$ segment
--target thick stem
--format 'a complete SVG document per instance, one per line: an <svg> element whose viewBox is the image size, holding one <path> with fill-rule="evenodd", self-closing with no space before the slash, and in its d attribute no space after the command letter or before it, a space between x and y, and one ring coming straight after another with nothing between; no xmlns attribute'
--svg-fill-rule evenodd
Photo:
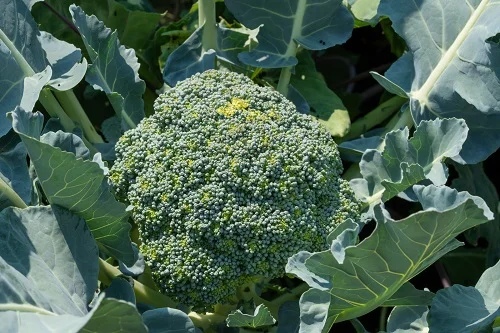
<svg viewBox="0 0 500 333"><path fill-rule="evenodd" d="M358 137L365 133L369 130L375 127L387 119L395 113L408 99L397 96L395 96L380 105L371 111L361 118L355 121L351 126L348 135L341 139L343 141L350 140Z"/></svg>
<svg viewBox="0 0 500 333"><path fill-rule="evenodd" d="M382 307L381 309L379 321L379 331L385 331L386 329L387 316L388 308L386 307Z"/></svg>
<svg viewBox="0 0 500 333"><path fill-rule="evenodd" d="M288 96L288 89L292 73L292 68L294 67L284 67L286 68L282 68L277 88L278 92L279 92L286 97Z"/></svg>
<svg viewBox="0 0 500 333"><path fill-rule="evenodd" d="M295 300L299 298L305 292L310 289L309 285L303 282L302 283L290 290L290 292L284 294L272 300L265 303L265 304L269 309L273 316L277 316L279 311L279 307L285 302Z"/></svg>
<svg viewBox="0 0 500 333"><path fill-rule="evenodd" d="M152 305L156 307L175 307L179 304L168 297L150 288L135 280L134 281L134 291L138 302L144 303ZM109 285L113 279L123 274L120 272L122 271L103 260L99 258L99 280L105 284Z"/></svg>
<svg viewBox="0 0 500 333"><path fill-rule="evenodd" d="M202 52L204 53L211 49L215 50L217 47L217 38L216 21L215 0L198 0L198 13L199 25L202 26L203 24L202 45Z"/></svg>
<svg viewBox="0 0 500 333"><path fill-rule="evenodd" d="M39 100L51 117L59 118L60 122L64 129L66 131L71 133L74 130L75 126L74 122L70 119L66 113L52 93L49 88L44 88L40 93Z"/></svg>
<svg viewBox="0 0 500 333"><path fill-rule="evenodd" d="M21 208L25 208L29 207L26 204L16 192L0 177L0 193L4 195L15 207Z"/></svg>
<svg viewBox="0 0 500 333"><path fill-rule="evenodd" d="M104 141L100 135L99 135L90 121L86 113L72 90L66 91L55 91L55 95L70 118L79 123L80 127L81 126L86 137L91 143L103 143Z"/></svg>

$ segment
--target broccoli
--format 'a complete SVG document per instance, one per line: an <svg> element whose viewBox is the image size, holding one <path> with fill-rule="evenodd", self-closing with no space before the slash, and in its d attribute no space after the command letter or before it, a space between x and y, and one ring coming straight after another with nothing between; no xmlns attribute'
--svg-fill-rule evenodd
<svg viewBox="0 0 500 333"><path fill-rule="evenodd" d="M294 105L272 88L259 86L241 74L211 70L180 82L156 100L154 114L123 135L116 146L116 161L109 173L117 196L132 207L132 215L139 228L142 251L159 288L166 294L185 304L199 309L226 302L239 286L260 279L270 279L282 276L288 258L301 250L318 251L326 249L326 236L347 217L357 218L359 205L345 180L341 179L342 165L336 145L327 131L309 116L298 113Z"/></svg>

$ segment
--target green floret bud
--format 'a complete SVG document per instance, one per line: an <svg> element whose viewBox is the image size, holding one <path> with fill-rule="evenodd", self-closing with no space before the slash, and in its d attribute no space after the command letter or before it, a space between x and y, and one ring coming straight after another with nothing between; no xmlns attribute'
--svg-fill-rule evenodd
<svg viewBox="0 0 500 333"><path fill-rule="evenodd" d="M140 230L141 249L157 283L164 293L198 309L205 309L218 303L224 303L242 285L260 278L282 277L288 257L302 250L314 252L327 249L326 238L333 229L347 218L357 218L360 207L347 182L341 178L342 164L336 145L327 131L309 116L298 113L294 105L280 94L270 88L259 86L243 75L211 70L191 77L159 97L155 103L155 114L143 120L136 128L125 133L116 146L117 159L111 170L111 181L119 198L132 206L133 217Z"/></svg>

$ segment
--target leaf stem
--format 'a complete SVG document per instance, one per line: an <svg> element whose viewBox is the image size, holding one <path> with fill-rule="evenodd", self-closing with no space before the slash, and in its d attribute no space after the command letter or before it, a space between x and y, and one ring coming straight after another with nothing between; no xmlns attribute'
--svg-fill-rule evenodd
<svg viewBox="0 0 500 333"><path fill-rule="evenodd" d="M277 87L277 91L279 92L286 97L288 96L288 90L292 72L293 67L283 67L281 71L279 81Z"/></svg>
<svg viewBox="0 0 500 333"><path fill-rule="evenodd" d="M408 100L399 96L395 96L390 99L376 107L361 118L355 121L351 126L348 135L341 139L343 141L351 140L360 136L381 123L393 115L396 111L400 109L403 104Z"/></svg>
<svg viewBox="0 0 500 333"><path fill-rule="evenodd" d="M385 331L386 329L386 323L387 317L388 307L381 307L379 322L379 331Z"/></svg>
<svg viewBox="0 0 500 333"><path fill-rule="evenodd" d="M69 117L75 121L81 126L86 137L91 143L103 143L104 141L100 135L97 132L88 117L73 91L72 89L67 91L56 91L54 92L57 98Z"/></svg>
<svg viewBox="0 0 500 333"><path fill-rule="evenodd" d="M202 52L204 53L211 49L215 50L217 47L217 38L216 21L215 0L198 0L198 15L199 25L203 26L202 41Z"/></svg>
<svg viewBox="0 0 500 333"><path fill-rule="evenodd" d="M18 194L0 177L0 193L1 193L16 207L21 208L23 209L28 207L26 204Z"/></svg>
<svg viewBox="0 0 500 333"><path fill-rule="evenodd" d="M71 133L74 130L75 126L74 122L70 119L66 113L52 93L49 88L43 88L40 93L39 100L47 112L50 116L55 118L59 118L60 122L64 129L66 131Z"/></svg>
<svg viewBox="0 0 500 333"><path fill-rule="evenodd" d="M138 302L149 304L159 308L164 307L175 307L179 304L168 297L144 285L136 280L134 280L134 291ZM104 259L99 258L99 280L105 284L109 285L113 279L123 275L119 269L103 260Z"/></svg>

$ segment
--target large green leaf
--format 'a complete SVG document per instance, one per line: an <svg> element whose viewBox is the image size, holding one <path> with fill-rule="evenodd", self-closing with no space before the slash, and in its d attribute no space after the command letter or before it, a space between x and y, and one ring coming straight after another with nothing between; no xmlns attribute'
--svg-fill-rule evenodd
<svg viewBox="0 0 500 333"><path fill-rule="evenodd" d="M325 126L332 135L338 137L342 137L348 133L350 126L350 119L349 114L341 99L331 90L329 89L325 80L322 74L316 70L315 64L309 52L303 51L297 55L299 62L295 69L295 75L293 75L290 82L295 89L305 98L311 109L310 114Z"/></svg>
<svg viewBox="0 0 500 333"><path fill-rule="evenodd" d="M439 187L432 185L426 187L415 185L414 191L424 210L398 221L393 220L380 204L375 207L376 230L356 246L350 246L345 249L345 258L342 264L337 261L331 250L305 255L299 253L288 261L303 261L303 266L287 264L286 271L295 274L307 282L312 288L301 296L301 332L307 332L306 328L314 324L317 332L324 327L328 329L333 323L350 319L363 315L382 305L406 283L442 256L462 244L454 238L465 230L492 219L493 215L484 201L465 192L460 192L443 186Z"/></svg>
<svg viewBox="0 0 500 333"><path fill-rule="evenodd" d="M251 29L261 28L257 37L259 44L253 51L240 53L239 57L242 62L255 67L272 68L279 68L293 66L298 63L295 55L297 44L307 49L314 50L322 50L345 42L350 36L352 32L354 21L352 16L341 0L328 0L320 2L307 0L254 0L226 0L225 4L231 12L242 24Z"/></svg>
<svg viewBox="0 0 500 333"><path fill-rule="evenodd" d="M12 188L27 205L31 199L32 186L28 171L28 166L26 160L26 150L19 137L15 132L11 130L4 136L0 138L0 176L6 184ZM2 197L1 190L0 192L0 211L11 204L9 201Z"/></svg>
<svg viewBox="0 0 500 333"><path fill-rule="evenodd" d="M82 56L80 50L69 44L58 40L49 34L40 32L26 4L21 0L0 0L0 6L3 10L3 16L8 19L0 19L0 92L0 136L4 135L10 128L12 124L3 117L6 113L14 110L18 105L27 110L31 111L39 97L40 91L45 85L49 85L58 90L66 90L72 88L82 79L86 69L85 59L81 62Z"/></svg>
<svg viewBox="0 0 500 333"><path fill-rule="evenodd" d="M204 25L195 30L187 40L173 51L168 58L163 71L164 82L172 86L196 73L199 73L216 67L216 57L238 67L246 67L238 60L238 54L249 49L252 40L258 32L258 29L252 30L241 27L237 28L228 27L224 22L217 24L216 33L216 41L214 49L204 50L202 41L204 30Z"/></svg>
<svg viewBox="0 0 500 333"><path fill-rule="evenodd" d="M446 158L454 158L458 155L467 136L468 130L467 126L463 120L453 119L437 119L432 121L424 121L418 126L411 139L408 139L409 133L408 127L402 130L392 131L385 136L385 146L383 150L369 149L365 152L359 165L363 179L353 179L350 183L359 199L368 207L372 207L382 201L386 201L425 179L429 180L436 185L445 185L448 175L447 166L442 162Z"/></svg>
<svg viewBox="0 0 500 333"><path fill-rule="evenodd" d="M380 0L348 0L351 10L354 15L358 20L372 24L376 24L378 20L378 7L380 3Z"/></svg>
<svg viewBox="0 0 500 333"><path fill-rule="evenodd" d="M428 307L424 306L398 306L392 310L387 323L387 333L425 333L429 332L427 320L427 315L429 311Z"/></svg>
<svg viewBox="0 0 500 333"><path fill-rule="evenodd" d="M495 219L485 224L469 230L465 234L468 240L472 245L477 245L479 238L485 238L488 242L488 247L487 262L488 266L494 265L500 258L500 223L499 212L496 210L500 200L495 186L484 172L483 165L481 163L474 165L463 165L453 164L458 173L458 177L453 181L452 186L462 191L467 191L472 194L482 197L488 205L491 210L495 213Z"/></svg>
<svg viewBox="0 0 500 333"><path fill-rule="evenodd" d="M129 265L133 265L136 259L131 243L129 233L131 227L128 221L129 214L126 210L126 206L115 199L111 192L103 171L98 163L76 157L75 152L66 152L43 141L50 132L39 138L43 117L39 112L33 113L17 108L11 115L14 130L19 134L26 147L32 163L44 192L51 204L56 204L66 208L85 219L98 244L111 255ZM66 140L82 141L76 135L58 132L62 135L66 135ZM71 144L63 146L82 147L82 144ZM49 142L59 142L64 141L52 139Z"/></svg>
<svg viewBox="0 0 500 333"><path fill-rule="evenodd" d="M59 314L83 315L87 313L87 305L93 297L97 286L98 264L98 248L84 220L64 209L58 207L37 206L25 209L7 208L0 215L0 256L3 261L2 276L5 272L4 283L14 278L18 281L14 285L4 284L0 291L0 310L18 308L22 311L29 311L29 306L40 307L51 312Z"/></svg>
<svg viewBox="0 0 500 333"><path fill-rule="evenodd" d="M72 18L69 9L70 5L74 4L81 7L84 11L93 14L109 28L117 31L118 37L121 43L128 47L133 48L137 51L148 47L151 41L149 37L153 35L160 22L161 14L153 12L149 12L134 10L130 10L122 1L106 0L99 1L77 0L43 0L53 9L67 21L71 21ZM32 14L42 30L49 32L60 39L83 48L84 46L79 35L73 31L67 23L52 12L43 4L38 4L33 7Z"/></svg>
<svg viewBox="0 0 500 333"><path fill-rule="evenodd" d="M491 327L491 325L500 315L500 260L496 265L486 270L481 277L475 287L466 287L459 285L454 285L448 288L440 290L433 301L429 314L431 332L441 333L450 332L463 333L478 332Z"/></svg>
<svg viewBox="0 0 500 333"><path fill-rule="evenodd" d="M438 117L446 118L455 117L465 119L470 129L469 136L460 155L468 164L474 164L483 160L500 147L500 47L490 39L500 32L500 26L497 19L500 15L500 0L420 0L416 1L398 0L381 0L378 14L387 16L392 20L395 31L406 40L409 52L401 57L386 74L387 79L404 91L410 99L411 112L416 123Z"/></svg>
<svg viewBox="0 0 500 333"><path fill-rule="evenodd" d="M87 71L86 79L95 89L105 91L117 115L121 118L124 129L133 128L144 118L144 103L142 97L146 88L144 81L138 76L139 65L134 50L126 48L120 44L117 38L117 32L107 28L95 15L87 16L79 6L71 5L70 10L73 20L81 35L92 63Z"/></svg>
<svg viewBox="0 0 500 333"><path fill-rule="evenodd" d="M45 53L37 38L40 34L27 6L20 0L0 0L0 6L3 10L4 17L10 19L0 19L0 26L0 136L5 135L11 128L10 122L5 119L5 114L14 110L19 105L28 110L32 110L44 85L49 81L52 73L45 58Z"/></svg>
<svg viewBox="0 0 500 333"><path fill-rule="evenodd" d="M245 314L238 310L228 315L226 321L228 327L241 327L256 328L264 326L269 326L273 325L276 321L273 317L268 309L265 305L261 304L254 310L254 314Z"/></svg>
<svg viewBox="0 0 500 333"><path fill-rule="evenodd" d="M142 315L144 322L148 328L149 333L194 333L198 332L188 315L180 310L171 308L158 308L151 310L145 311Z"/></svg>

